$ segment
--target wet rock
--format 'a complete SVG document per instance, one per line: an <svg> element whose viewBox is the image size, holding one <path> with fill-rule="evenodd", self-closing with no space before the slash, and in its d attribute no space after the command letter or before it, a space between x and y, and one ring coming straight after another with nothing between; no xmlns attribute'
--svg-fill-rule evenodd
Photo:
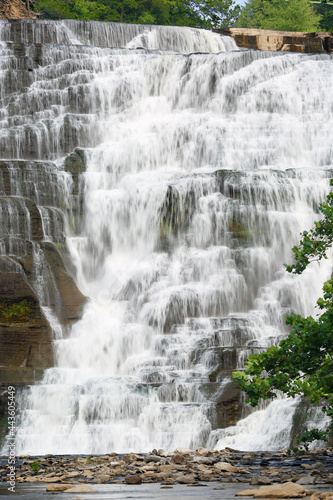
<svg viewBox="0 0 333 500"><path fill-rule="evenodd" d="M253 497L256 491L259 491L256 489L247 489L237 493L236 496L248 496Z"/></svg>
<svg viewBox="0 0 333 500"><path fill-rule="evenodd" d="M175 451L175 453L180 454L190 454L194 453L194 450L187 448L182 447L178 447Z"/></svg>
<svg viewBox="0 0 333 500"><path fill-rule="evenodd" d="M258 475L260 476L253 476L250 483L252 485L271 485L272 483L270 479L266 476L262 476Z"/></svg>
<svg viewBox="0 0 333 500"><path fill-rule="evenodd" d="M280 485L264 486L260 487L254 494L254 498L298 498L306 496L306 491L303 486L295 483L288 482Z"/></svg>
<svg viewBox="0 0 333 500"><path fill-rule="evenodd" d="M324 46L328 48L328 44L325 38L332 39L330 34L311 33L297 32L288 32L268 30L241 28L225 28L223 29L212 30L223 35L232 36L239 47L261 50L278 51L282 50L286 51L308 53L324 53Z"/></svg>
<svg viewBox="0 0 333 500"><path fill-rule="evenodd" d="M310 498L310 500L332 500L333 498L333 492L321 492L317 491L319 492L314 492Z"/></svg>
<svg viewBox="0 0 333 500"><path fill-rule="evenodd" d="M76 485L69 488L64 491L66 493L96 493L98 492L90 487L90 486L82 484L83 485Z"/></svg>
<svg viewBox="0 0 333 500"><path fill-rule="evenodd" d="M305 475L307 476L301 476L297 481L298 484L303 485L312 485L316 483L316 479L315 477L310 475Z"/></svg>
<svg viewBox="0 0 333 500"><path fill-rule="evenodd" d="M237 467L235 467L227 462L219 462L215 464L214 463L214 468L222 472L229 472L234 473L238 471Z"/></svg>
<svg viewBox="0 0 333 500"><path fill-rule="evenodd" d="M68 484L48 484L46 488L46 491L49 492L62 492L67 490L75 486L76 485L72 484L66 483Z"/></svg>
<svg viewBox="0 0 333 500"><path fill-rule="evenodd" d="M186 462L186 460L184 456L179 454L175 455L172 459L172 461L176 464L181 464L185 462Z"/></svg>
<svg viewBox="0 0 333 500"><path fill-rule="evenodd" d="M11 368L11 381L15 383L16 377L14 369L22 369L22 367L33 368L45 368L53 365L53 358L52 337L50 329L45 317L41 309L36 295L31 287L27 282L23 274L15 273L0 273L0 295L1 299L0 306L2 313L0 313L1 332L0 341L0 365L6 367L7 370Z"/></svg>
<svg viewBox="0 0 333 500"><path fill-rule="evenodd" d="M190 475L177 474L175 477L175 481L179 483L180 484L188 484L195 483L196 481L195 477Z"/></svg>
<svg viewBox="0 0 333 500"><path fill-rule="evenodd" d="M322 462L318 461L314 463L311 468L314 470L323 471L325 468L324 464Z"/></svg>
<svg viewBox="0 0 333 500"><path fill-rule="evenodd" d="M210 453L208 449L201 447L200 447L196 450L198 454L205 457L209 455L209 453Z"/></svg>
<svg viewBox="0 0 333 500"><path fill-rule="evenodd" d="M141 484L142 482L142 477L139 475L130 475L125 477L125 483L128 484Z"/></svg>
<svg viewBox="0 0 333 500"><path fill-rule="evenodd" d="M158 449L157 455L161 457L165 457L164 458L168 457L172 455L173 454L165 450L160 449L159 451Z"/></svg>
<svg viewBox="0 0 333 500"><path fill-rule="evenodd" d="M217 459L213 459L209 457L196 457L191 460L191 463L197 463L202 464L211 465L217 461Z"/></svg>
<svg viewBox="0 0 333 500"><path fill-rule="evenodd" d="M148 463L151 462L155 463L159 463L164 460L163 459L162 457L154 455L147 455L144 460Z"/></svg>
<svg viewBox="0 0 333 500"><path fill-rule="evenodd" d="M106 483L110 481L110 477L109 475L105 475L101 474L103 475L99 475L96 477L97 483L102 483L100 484Z"/></svg>

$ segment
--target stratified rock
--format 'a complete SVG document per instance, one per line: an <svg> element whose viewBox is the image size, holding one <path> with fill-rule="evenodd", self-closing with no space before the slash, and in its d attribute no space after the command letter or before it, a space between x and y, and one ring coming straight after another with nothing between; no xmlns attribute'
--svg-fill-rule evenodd
<svg viewBox="0 0 333 500"><path fill-rule="evenodd" d="M241 28L223 28L212 30L220 34L233 37L239 47L261 50L274 51L285 51L307 53L323 53L325 50L330 51L331 46L329 42L332 38L331 34L327 33L285 32L281 31Z"/></svg>
<svg viewBox="0 0 333 500"><path fill-rule="evenodd" d="M7 369L27 367L32 368L45 368L53 365L53 357L51 331L34 292L25 279L23 274L17 273L0 273L0 310L2 307L2 314L0 311L0 365ZM17 307L19 312L15 315L10 313ZM11 381L15 383L15 376Z"/></svg>

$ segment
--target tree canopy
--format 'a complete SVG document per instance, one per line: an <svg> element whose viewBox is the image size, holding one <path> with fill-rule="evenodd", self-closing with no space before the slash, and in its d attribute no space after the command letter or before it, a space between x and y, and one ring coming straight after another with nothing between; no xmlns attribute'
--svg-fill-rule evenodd
<svg viewBox="0 0 333 500"><path fill-rule="evenodd" d="M76 19L120 22L129 23L150 24L188 26L203 28L208 28L223 26L232 26L238 17L241 8L232 0L126 0L122 1L114 0L35 0L35 10L40 12L42 18L55 19Z"/></svg>
<svg viewBox="0 0 333 500"><path fill-rule="evenodd" d="M318 14L322 16L322 18L320 22L320 28L322 31L333 32L333 5L325 4L313 4L315 10Z"/></svg>
<svg viewBox="0 0 333 500"><path fill-rule="evenodd" d="M299 315L293 314L289 315L286 320L287 324L291 326L291 332L289 336L280 342L279 346L273 346L263 353L250 355L245 366L245 372L240 371L234 372L233 377L247 394L249 403L253 406L257 405L260 399L268 399L276 397L277 391L281 391L288 396L294 397L299 395L307 398L310 403L320 406L330 419L330 423L325 431L320 431L316 429L307 430L304 435L299 437L300 442L306 442L318 439L326 440L333 435L333 278L323 284L323 297L319 298L317 302L319 313L314 319L312 316L304 318ZM326 202L321 204L319 208L324 217L309 231L304 231L301 236L300 244L293 248L295 263L291 265L286 265L286 271L295 274L301 274L311 262L327 258L327 252L333 243L333 191L327 197Z"/></svg>
<svg viewBox="0 0 333 500"><path fill-rule="evenodd" d="M319 30L321 17L314 9L308 0L249 0L243 9L237 22L237 27L265 29L285 31L303 31L308 32Z"/></svg>

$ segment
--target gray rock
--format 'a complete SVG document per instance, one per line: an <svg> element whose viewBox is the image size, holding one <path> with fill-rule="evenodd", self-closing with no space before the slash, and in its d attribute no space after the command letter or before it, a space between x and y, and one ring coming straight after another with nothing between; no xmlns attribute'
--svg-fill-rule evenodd
<svg viewBox="0 0 333 500"><path fill-rule="evenodd" d="M259 475L260 476L253 476L250 483L252 485L271 485L272 483L272 482L267 476L263 476Z"/></svg>

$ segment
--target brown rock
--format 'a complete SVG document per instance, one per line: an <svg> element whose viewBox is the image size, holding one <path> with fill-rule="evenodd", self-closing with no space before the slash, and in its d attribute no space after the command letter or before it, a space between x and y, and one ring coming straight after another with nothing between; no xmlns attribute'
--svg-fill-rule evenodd
<svg viewBox="0 0 333 500"><path fill-rule="evenodd" d="M262 476L260 475L258 476L253 476L250 483L252 485L271 485L272 483L270 479L266 476Z"/></svg>
<svg viewBox="0 0 333 500"><path fill-rule="evenodd" d="M48 484L46 488L46 491L49 492L60 492L65 491L75 486L76 485L72 484L66 483L68 484Z"/></svg>
<svg viewBox="0 0 333 500"><path fill-rule="evenodd" d="M172 459L173 462L177 464L181 464L185 462L186 461L184 456L180 454L176 454L178 455L175 455Z"/></svg>
<svg viewBox="0 0 333 500"><path fill-rule="evenodd" d="M2 0L0 8L0 19L14 19L31 18L35 18L32 12L29 11L24 3L20 0Z"/></svg>
<svg viewBox="0 0 333 500"><path fill-rule="evenodd" d="M214 468L222 472L230 472L235 473L238 471L237 467L236 467L232 465L227 462L219 462L215 464L214 463Z"/></svg>
<svg viewBox="0 0 333 500"><path fill-rule="evenodd" d="M39 306L38 300L34 292L25 279L23 274L17 273L0 273L0 293L1 301L0 305L7 311L10 307L24 303L27 312L23 312L20 316L9 317L4 315L0 315L0 365L9 368L20 368L24 367L33 368L45 368L53 365L53 358L52 337L50 329L45 317ZM15 375L13 372L11 381L15 383Z"/></svg>
<svg viewBox="0 0 333 500"><path fill-rule="evenodd" d="M209 450L203 447L199 447L197 450L197 453L200 455L205 457L209 455Z"/></svg>
<svg viewBox="0 0 333 500"><path fill-rule="evenodd" d="M98 492L87 485L81 484L83 485L77 485L73 486L68 489L65 490L65 493L96 493Z"/></svg>
<svg viewBox="0 0 333 500"><path fill-rule="evenodd" d="M175 480L180 484L191 484L196 482L196 480L194 476L179 474L181 475L176 475Z"/></svg>
<svg viewBox="0 0 333 500"><path fill-rule="evenodd" d="M254 494L254 498L298 498L306 496L306 491L303 486L290 482L279 485L265 486L260 487Z"/></svg>
<svg viewBox="0 0 333 500"><path fill-rule="evenodd" d="M251 496L253 497L255 493L255 492L259 491L256 489L248 489L237 493L236 496Z"/></svg>
<svg viewBox="0 0 333 500"><path fill-rule="evenodd" d="M130 475L125 477L125 483L128 484L141 484L142 482L142 477L139 475Z"/></svg>
<svg viewBox="0 0 333 500"><path fill-rule="evenodd" d="M194 450L187 448L182 447L178 447L175 451L175 453L182 454L189 454L194 453Z"/></svg>
<svg viewBox="0 0 333 500"><path fill-rule="evenodd" d="M328 40L333 39L332 36L320 33L288 32L268 30L241 28L225 28L221 29L212 30L223 35L232 36L239 47L261 50L281 51L280 50L305 53L321 53L325 51L324 48L325 46L327 51L329 46Z"/></svg>
<svg viewBox="0 0 333 500"><path fill-rule="evenodd" d="M332 500L333 498L333 492L318 492L320 491L313 493L311 497L310 496L310 500Z"/></svg>

